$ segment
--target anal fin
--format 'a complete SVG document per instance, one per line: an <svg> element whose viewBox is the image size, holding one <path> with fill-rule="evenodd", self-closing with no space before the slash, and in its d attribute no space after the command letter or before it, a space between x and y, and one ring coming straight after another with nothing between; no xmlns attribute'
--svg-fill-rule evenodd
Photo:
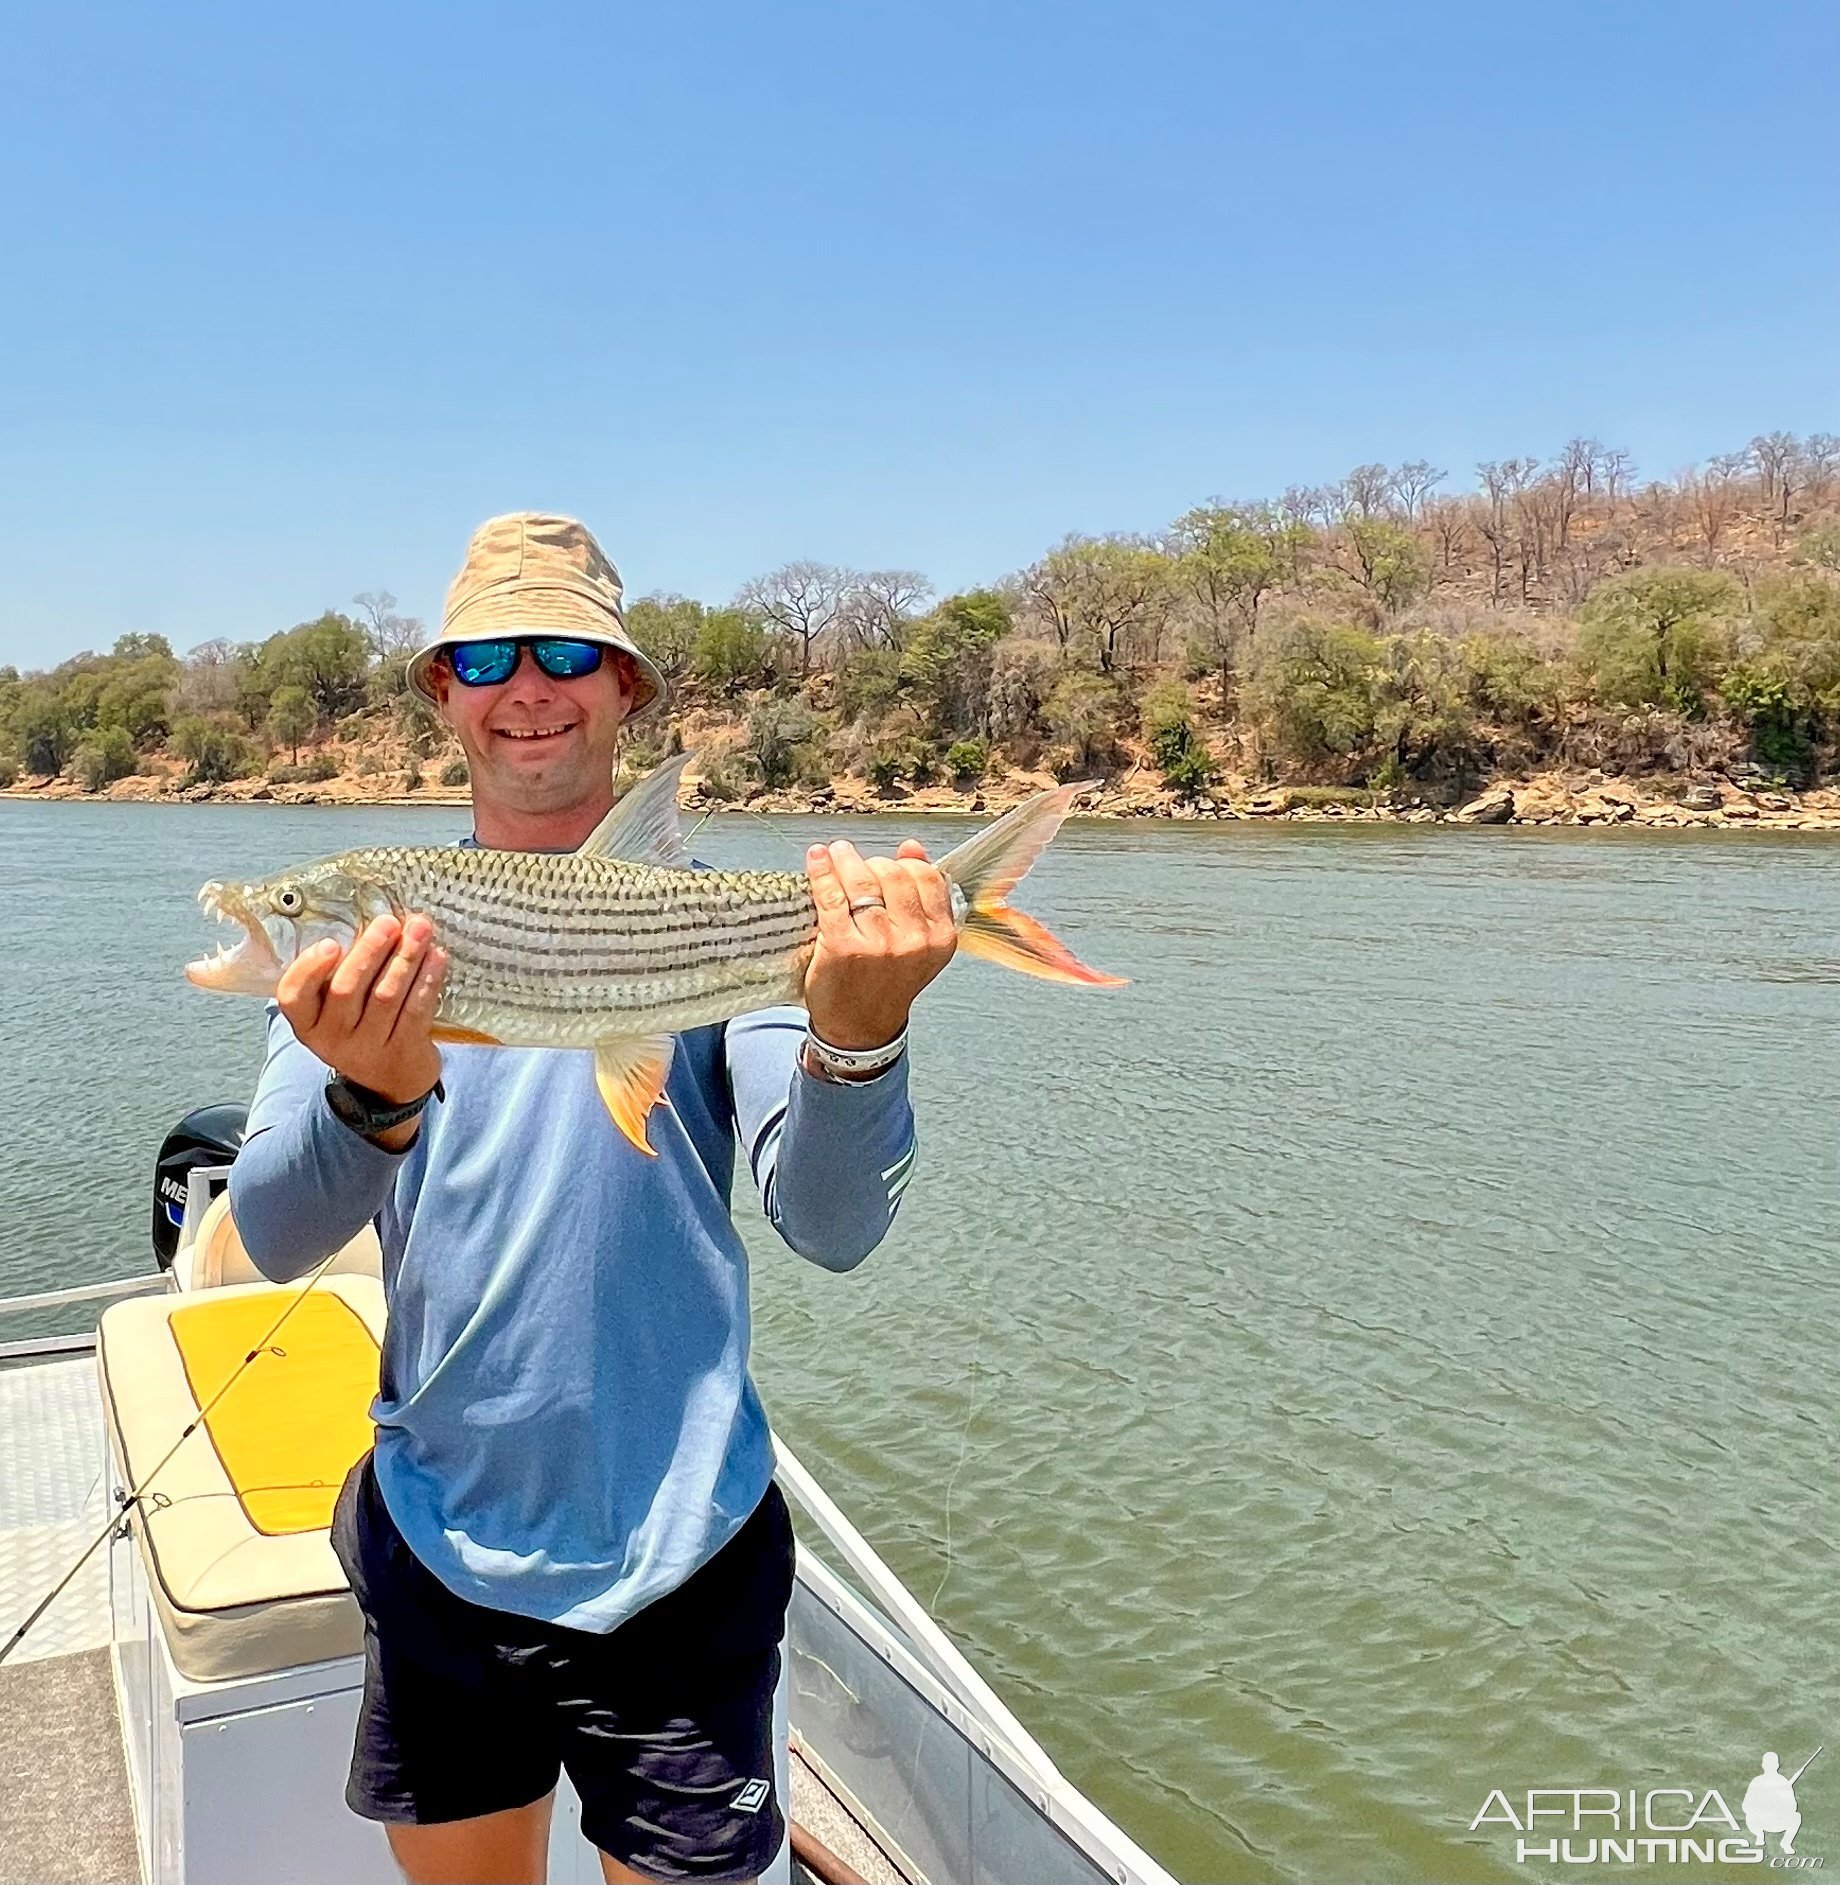
<svg viewBox="0 0 1840 1885"><path fill-rule="evenodd" d="M456 1044L503 1045L499 1037L453 1024L437 1022L430 1029L430 1037L437 1042Z"/></svg>
<svg viewBox="0 0 1840 1885"><path fill-rule="evenodd" d="M646 1156L657 1156L647 1137L646 1124L649 1113L662 1097L672 1059L674 1038L668 1035L602 1041L594 1050L597 1087L613 1121L628 1140Z"/></svg>

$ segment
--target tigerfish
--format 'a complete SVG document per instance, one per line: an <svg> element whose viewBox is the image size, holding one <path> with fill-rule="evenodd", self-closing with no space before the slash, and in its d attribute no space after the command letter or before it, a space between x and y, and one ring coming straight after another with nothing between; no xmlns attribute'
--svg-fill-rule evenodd
<svg viewBox="0 0 1840 1885"><path fill-rule="evenodd" d="M799 999L818 934L816 905L803 873L694 869L683 845L675 796L688 753L661 766L625 795L576 852L561 854L439 846L375 847L350 851L249 883L208 882L198 894L207 914L243 925L241 939L185 966L192 984L219 993L270 996L293 958L330 936L346 945L375 917L425 913L450 961L432 1030L437 1040L477 1044L591 1050L606 1109L627 1139L651 1156L645 1120L665 1089L676 1033ZM1124 986L1123 981L1086 966L1041 924L1005 902L1090 785L1070 784L1035 795L941 858L961 951L1052 981L1083 986Z"/></svg>

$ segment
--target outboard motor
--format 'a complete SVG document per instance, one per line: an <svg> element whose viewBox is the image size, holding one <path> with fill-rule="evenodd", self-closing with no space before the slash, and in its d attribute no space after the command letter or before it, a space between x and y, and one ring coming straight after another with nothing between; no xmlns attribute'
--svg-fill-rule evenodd
<svg viewBox="0 0 1840 1885"><path fill-rule="evenodd" d="M188 1175L198 1166L227 1166L234 1160L244 1140L249 1107L240 1103L219 1103L194 1110L185 1116L164 1139L155 1166L151 1240L160 1270L170 1269L177 1250L188 1192ZM222 1189L224 1180L211 1181L212 1196Z"/></svg>

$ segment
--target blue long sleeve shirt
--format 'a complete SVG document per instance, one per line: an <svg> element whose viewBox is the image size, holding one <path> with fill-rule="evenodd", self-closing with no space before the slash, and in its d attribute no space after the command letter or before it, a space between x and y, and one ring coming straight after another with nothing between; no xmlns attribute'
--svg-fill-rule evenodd
<svg viewBox="0 0 1840 1885"><path fill-rule="evenodd" d="M762 1497L773 1473L768 1425L748 1370L748 1262L729 1207L737 1143L746 1158L770 1221L793 1250L833 1271L855 1266L889 1229L916 1152L904 1061L872 1082L833 1086L800 1069L803 1011L779 1007L678 1036L665 1099L648 1121L655 1159L638 1152L607 1118L587 1052L455 1046L444 1049L445 1101L429 1105L415 1144L399 1155L374 1146L337 1120L324 1101L325 1067L271 1011L267 1058L230 1184L235 1221L253 1262L273 1280L293 1280L374 1220L382 1242L388 1318L374 1418L378 1489L411 1550L450 1590L476 1603L574 1628L606 1632L681 1583L731 1537Z"/></svg>

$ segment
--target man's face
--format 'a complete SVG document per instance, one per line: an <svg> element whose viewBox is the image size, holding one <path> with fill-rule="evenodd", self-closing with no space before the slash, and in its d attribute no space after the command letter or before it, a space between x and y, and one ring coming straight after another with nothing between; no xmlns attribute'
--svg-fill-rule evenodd
<svg viewBox="0 0 1840 1885"><path fill-rule="evenodd" d="M613 774L618 731L633 703L632 675L626 657L610 648L597 672L568 680L545 675L526 646L510 679L495 685L469 687L457 683L445 657L435 658L428 679L438 699L440 716L457 736L468 761L474 803L524 814L565 813L606 794Z"/></svg>

